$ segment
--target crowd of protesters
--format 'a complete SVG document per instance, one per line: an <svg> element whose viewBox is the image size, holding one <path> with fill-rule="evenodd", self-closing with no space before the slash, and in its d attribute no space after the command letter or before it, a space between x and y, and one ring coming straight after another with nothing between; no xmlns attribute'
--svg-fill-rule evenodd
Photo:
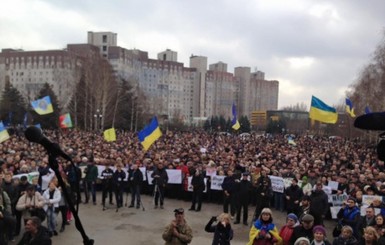
<svg viewBox="0 0 385 245"><path fill-rule="evenodd" d="M106 197L112 205L114 193L117 206L122 208L125 185L118 183L128 176L129 182L136 178L136 185L143 180L139 173L133 173L139 166L154 171L155 182L161 180L155 201L155 208L165 206L164 197L186 199L191 199L191 193L187 192L187 177L192 176L193 196L191 210L199 211L204 208L202 201L222 203L227 223L234 219L233 224L238 225L241 220L241 212L243 208L242 223L247 226L249 221L253 222L250 232L250 244L270 243L275 244L322 244L326 237L323 220L330 215L328 198L322 188L330 181L338 181L338 190L333 190L334 194L347 194L348 198L338 214L340 229L334 240L336 244L347 244L345 239L351 239L363 244L383 244L385 229L376 224L377 216L384 222L385 206L382 201L370 205L380 210L380 214L371 217L361 216L353 207L361 207L363 195L372 195L383 196L385 192L385 166L383 161L378 160L375 147L368 147L365 143L324 137L298 136L294 138L295 144L289 144L285 135L251 135L243 136L199 131L183 132L168 132L155 142L146 153L134 133L118 132L116 142L105 142L101 136L91 132L70 130L60 132L52 131L45 132L48 138L59 143L63 150L71 156L76 166L86 166L83 176L75 170L64 159L59 159L60 170L70 191L75 192L73 187L78 178L82 178L84 197L75 201L86 203L101 201L104 206ZM42 186L42 176L51 174L46 151L38 144L28 142L22 134L16 134L8 140L0 144L1 187L10 199L10 208L7 216L11 216L10 220L0 219L0 227L8 227L1 231L0 245L3 238L11 240L20 233L23 219L26 225L31 215L28 209L32 207L44 208L47 214L48 235L57 235L55 213L60 211L62 215L62 233L70 220L70 214L54 176L48 186ZM204 186L203 178L208 168L214 168L218 176L226 176L222 185L223 191L209 190L203 194ZM273 192L269 175L287 178L292 178L292 183L283 193ZM181 169L183 181L181 185L167 185L167 178L157 179L164 174L164 169ZM273 224L271 208L288 213L287 224ZM16 179L11 176L35 171L39 172L40 176L32 186L24 179ZM132 196L131 207L140 207L139 188L131 186ZM97 179L98 173L95 165L105 165L106 170L101 181ZM149 194L153 193L152 187L143 181L142 192ZM248 219L248 205L256 206L252 221ZM96 192L100 185L103 192L103 200L96 200ZM375 228L374 241L369 241L370 226ZM289 232L280 232L277 227L284 228ZM116 171L108 170L110 166L116 166ZM127 174L120 168L129 168ZM206 230L213 231L211 223ZM330 242L333 234L327 234ZM27 200L34 200L26 205Z"/></svg>

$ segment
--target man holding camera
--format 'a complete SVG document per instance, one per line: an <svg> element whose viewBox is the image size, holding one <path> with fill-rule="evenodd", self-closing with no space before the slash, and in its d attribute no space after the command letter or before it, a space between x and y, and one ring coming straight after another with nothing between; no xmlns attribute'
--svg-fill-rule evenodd
<svg viewBox="0 0 385 245"><path fill-rule="evenodd" d="M186 221L184 217L184 210L183 208L179 208L174 210L175 219L171 221L171 223L166 227L164 232L163 233L162 238L166 241L165 245L184 245L189 244L192 240L192 231L191 226L187 225Z"/></svg>

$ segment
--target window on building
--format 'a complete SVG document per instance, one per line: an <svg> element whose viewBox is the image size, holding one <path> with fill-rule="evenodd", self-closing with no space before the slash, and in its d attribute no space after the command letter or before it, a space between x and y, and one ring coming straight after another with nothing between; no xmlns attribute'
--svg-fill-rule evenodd
<svg viewBox="0 0 385 245"><path fill-rule="evenodd" d="M107 46L105 44L102 48L102 49L104 52L107 51Z"/></svg>
<svg viewBox="0 0 385 245"><path fill-rule="evenodd" d="M102 38L103 43L107 43L107 35L103 35Z"/></svg>

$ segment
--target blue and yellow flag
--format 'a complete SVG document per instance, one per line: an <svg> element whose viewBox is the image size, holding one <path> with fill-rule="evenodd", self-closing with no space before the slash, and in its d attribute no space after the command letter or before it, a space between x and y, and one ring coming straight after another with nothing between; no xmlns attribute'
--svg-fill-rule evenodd
<svg viewBox="0 0 385 245"><path fill-rule="evenodd" d="M312 96L311 105L309 114L309 118L325 123L335 124L336 123L338 119L338 115L335 108L329 106L325 104L325 103L314 96Z"/></svg>
<svg viewBox="0 0 385 245"><path fill-rule="evenodd" d="M290 135L288 138L288 144L291 145L296 146L296 144L294 140Z"/></svg>
<svg viewBox="0 0 385 245"><path fill-rule="evenodd" d="M346 112L353 118L357 116L355 115L353 106L352 101L348 98L346 98Z"/></svg>
<svg viewBox="0 0 385 245"><path fill-rule="evenodd" d="M40 115L45 115L53 112L53 108L50 97L48 96L46 96L42 98L31 102L31 104L34 110Z"/></svg>
<svg viewBox="0 0 385 245"><path fill-rule="evenodd" d="M153 143L159 138L162 136L162 133L159 127L158 122L156 117L153 117L149 125L148 125L142 130L138 133L138 137L145 150L148 150Z"/></svg>
<svg viewBox="0 0 385 245"><path fill-rule="evenodd" d="M238 130L240 127L239 121L237 119L237 114L235 105L233 102L232 109L232 116L233 114L232 123L232 127L234 130Z"/></svg>
<svg viewBox="0 0 385 245"><path fill-rule="evenodd" d="M10 138L8 131L6 130L2 121L0 121L0 143L1 143Z"/></svg>
<svg viewBox="0 0 385 245"><path fill-rule="evenodd" d="M116 133L114 128L109 128L111 129L108 129L103 132L104 138L107 142L111 142L116 141Z"/></svg>
<svg viewBox="0 0 385 245"><path fill-rule="evenodd" d="M370 114L371 112L370 108L367 106L365 108L365 114Z"/></svg>

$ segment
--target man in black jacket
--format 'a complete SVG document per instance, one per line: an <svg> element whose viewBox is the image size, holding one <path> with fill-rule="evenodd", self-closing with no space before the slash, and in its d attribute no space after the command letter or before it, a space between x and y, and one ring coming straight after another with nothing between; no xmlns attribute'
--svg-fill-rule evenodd
<svg viewBox="0 0 385 245"><path fill-rule="evenodd" d="M297 179L294 178L292 181L291 185L286 189L285 188L286 207L287 213L293 213L297 215L298 217L300 214L300 204L303 194L303 193L302 189L298 186L298 182Z"/></svg>
<svg viewBox="0 0 385 245"><path fill-rule="evenodd" d="M229 204L230 206L230 211L231 217L232 219L235 214L236 210L235 187L235 178L233 175L233 171L228 169L227 174L227 175L224 179L223 183L222 184L223 194L224 192L223 211L225 213L229 213Z"/></svg>
<svg viewBox="0 0 385 245"><path fill-rule="evenodd" d="M132 167L133 168L129 170L129 180L131 192L131 203L129 207L130 208L134 207L135 201L136 198L136 208L139 209L140 207L141 200L140 193L141 185L143 181L143 175L139 168L137 164L133 164Z"/></svg>
<svg viewBox="0 0 385 245"><path fill-rule="evenodd" d="M192 205L190 209L188 210L194 210L198 212L201 210L203 192L205 188L204 178L199 169L196 169L191 181L191 184L193 188ZM196 203L197 205L197 209L195 209Z"/></svg>
<svg viewBox="0 0 385 245"><path fill-rule="evenodd" d="M157 166L151 175L152 179L153 177L154 190L154 194L155 204L154 209L158 208L158 204L160 201L160 208L163 209L165 189L168 182L168 175L166 170L161 162L159 162Z"/></svg>
<svg viewBox="0 0 385 245"><path fill-rule="evenodd" d="M102 195L102 203L104 208L105 206L105 199L107 198L107 194L109 194L109 202L112 206L113 204L113 195L114 187L113 176L114 172L113 171L110 167L108 163L105 165L105 169L101 172L101 176L103 188Z"/></svg>
<svg viewBox="0 0 385 245"><path fill-rule="evenodd" d="M248 176L249 176L247 172L242 173L242 178L240 182L237 182L236 186L237 198L237 207L236 220L233 224L239 224L240 222L240 217L241 211L243 208L243 223L244 225L248 225L247 221L248 215L248 211L249 197L252 190L252 185L250 181L248 180Z"/></svg>
<svg viewBox="0 0 385 245"><path fill-rule="evenodd" d="M125 172L122 168L122 164L120 163L119 162L116 166L116 169L113 175L113 179L115 188L115 193L117 208L119 208L123 206L123 195L124 185L124 181L126 177L126 173Z"/></svg>
<svg viewBox="0 0 385 245"><path fill-rule="evenodd" d="M308 214L307 214L305 215L304 215L301 221L301 225L295 227L289 243L290 245L294 245L296 240L301 237L305 237L306 238L310 240L308 241L313 241L314 237L313 232L314 222L314 218L312 215Z"/></svg>
<svg viewBox="0 0 385 245"><path fill-rule="evenodd" d="M52 242L49 236L48 229L42 226L39 218L37 217L32 217L27 220L25 227L25 232L22 238L18 244L19 245L50 245L53 243Z"/></svg>
<svg viewBox="0 0 385 245"><path fill-rule="evenodd" d="M311 201L310 204L310 213L313 215L314 219L314 225L323 225L323 221L329 209L328 198L327 194L323 191L323 187L322 183L318 182L315 189L310 196Z"/></svg>

